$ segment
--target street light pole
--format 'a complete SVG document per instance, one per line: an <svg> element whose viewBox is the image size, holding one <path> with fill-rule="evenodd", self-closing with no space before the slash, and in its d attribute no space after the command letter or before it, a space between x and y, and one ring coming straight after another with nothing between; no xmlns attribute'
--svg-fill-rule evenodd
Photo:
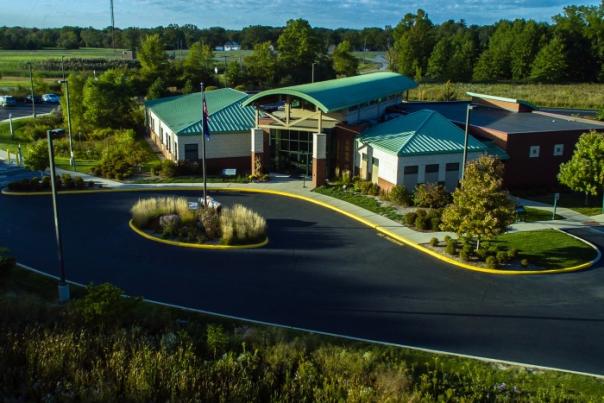
<svg viewBox="0 0 604 403"><path fill-rule="evenodd" d="M30 85L31 95L32 109L32 113L34 120L36 117L35 105L34 88L31 62L28 63L29 67L29 71Z"/></svg>
<svg viewBox="0 0 604 403"><path fill-rule="evenodd" d="M12 139L14 138L14 134L12 120L12 113L9 113L9 127L11 138Z"/></svg>
<svg viewBox="0 0 604 403"><path fill-rule="evenodd" d="M59 302L63 303L70 299L70 293L69 286L66 281L64 265L62 240L59 223L59 216L57 204L56 185L56 179L54 157L53 138L54 130L47 130L47 136L49 152L49 160L51 180L52 200L54 220L57 248L57 252L59 261L60 277L58 287Z"/></svg>
<svg viewBox="0 0 604 403"><path fill-rule="evenodd" d="M71 120L70 115L70 106L69 87L69 83L67 79L57 81L61 84L65 84L66 92L66 106L67 110L68 130L68 134L70 154L70 166L76 171L76 163L74 155L73 147L72 134Z"/></svg>
<svg viewBox="0 0 604 403"><path fill-rule="evenodd" d="M461 173L461 179L463 179L465 174L465 169L467 161L468 135L469 128L470 112L473 108L474 107L470 104L467 105L466 118L465 126L464 141L464 145L462 162Z"/></svg>
<svg viewBox="0 0 604 403"><path fill-rule="evenodd" d="M311 82L314 83L315 81L315 68L316 62L314 62L312 63L311 74Z"/></svg>

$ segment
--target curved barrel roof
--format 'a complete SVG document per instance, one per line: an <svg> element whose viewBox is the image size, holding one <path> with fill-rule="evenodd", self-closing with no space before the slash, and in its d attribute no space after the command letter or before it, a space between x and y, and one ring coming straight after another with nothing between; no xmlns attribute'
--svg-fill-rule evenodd
<svg viewBox="0 0 604 403"><path fill-rule="evenodd" d="M326 113L341 110L377 99L401 93L418 86L412 79L397 73L387 72L379 72L369 74L305 84L273 89L261 92L244 101L244 105L258 104L264 98L276 95L289 95L303 99L313 104Z"/></svg>

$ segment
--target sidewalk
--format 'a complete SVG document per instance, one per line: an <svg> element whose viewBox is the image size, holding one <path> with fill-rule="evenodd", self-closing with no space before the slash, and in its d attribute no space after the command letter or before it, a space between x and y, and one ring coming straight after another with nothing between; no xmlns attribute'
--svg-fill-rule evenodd
<svg viewBox="0 0 604 403"><path fill-rule="evenodd" d="M557 215L564 216L565 220L548 221L546 222L554 224L562 222L575 227L576 225L585 226L581 224L594 223L604 224L604 214L593 216L587 216L568 208L558 206L556 210ZM518 204L528 207L548 211L553 213L553 206L543 203L521 198L515 198Z"/></svg>

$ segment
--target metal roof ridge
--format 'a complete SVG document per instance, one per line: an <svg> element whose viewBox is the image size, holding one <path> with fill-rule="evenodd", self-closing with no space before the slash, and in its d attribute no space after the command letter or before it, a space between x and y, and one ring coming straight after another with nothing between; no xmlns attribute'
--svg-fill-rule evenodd
<svg viewBox="0 0 604 403"><path fill-rule="evenodd" d="M401 146L397 154L403 151L411 142L415 137L417 134L434 115L435 111L428 109L423 109L421 110L413 113L425 112L429 113L428 114L420 124L413 132L409 139ZM401 117L406 117L410 115L405 115Z"/></svg>

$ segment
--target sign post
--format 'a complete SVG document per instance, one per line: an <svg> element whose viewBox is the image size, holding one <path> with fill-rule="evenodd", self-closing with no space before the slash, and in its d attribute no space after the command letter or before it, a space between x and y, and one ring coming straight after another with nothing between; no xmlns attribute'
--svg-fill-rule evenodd
<svg viewBox="0 0 604 403"><path fill-rule="evenodd" d="M553 209L552 220L555 220L556 215L557 205L560 195L559 193L554 193L554 204Z"/></svg>

